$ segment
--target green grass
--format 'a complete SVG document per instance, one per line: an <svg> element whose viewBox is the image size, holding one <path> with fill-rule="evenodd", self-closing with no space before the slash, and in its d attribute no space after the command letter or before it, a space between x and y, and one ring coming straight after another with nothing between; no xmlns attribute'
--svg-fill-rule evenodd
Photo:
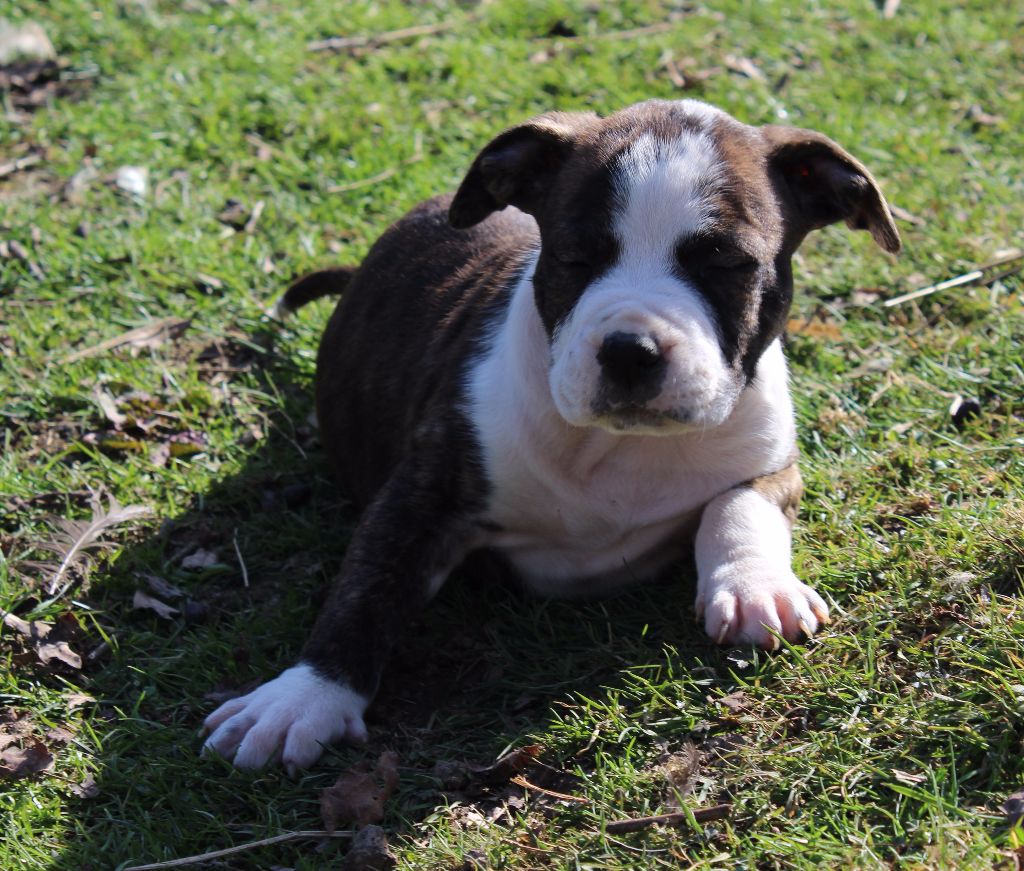
<svg viewBox="0 0 1024 871"><path fill-rule="evenodd" d="M1019 131L1024 128L1024 19L1012 3L905 2L891 21L866 2L577 3L221 2L27 2L2 14L41 22L72 71L95 74L93 85L27 116L5 103L0 125L0 164L35 149L43 163L0 181L0 239L19 240L45 272L42 278L16 257L0 260L0 549L0 607L26 612L46 598L37 568L51 516L84 517L87 487L154 508L153 521L113 533L119 545L79 588L33 614L49 621L70 610L83 625L81 673L25 666L7 629L0 638L0 707L28 712L39 735L60 723L76 733L45 775L0 783L0 868L99 869L169 859L319 825L318 792L352 762L397 749L403 779L384 822L405 867L614 868L1017 867L1024 830L1008 831L998 805L1024 783L1024 423L1024 287L1018 277L885 310L857 292L901 293L1024 243L1024 192ZM807 490L794 552L798 571L831 601L836 620L814 643L767 655L714 649L694 626L692 571L681 568L679 581L584 605L527 600L472 576L450 585L412 631L388 674L366 749L340 748L295 782L272 770L254 777L196 755L206 692L269 676L296 653L351 526L308 425L314 347L330 305L313 304L285 330L269 329L259 315L291 276L325 263L357 262L377 233L419 199L454 186L478 149L501 127L550 108L611 110L641 98L682 96L664 66L668 56L689 76L708 71L686 95L713 101L751 124L784 121L823 130L868 163L892 201L918 220L900 222L906 249L897 260L881 255L866 236L835 227L811 237L798 258L795 318L825 320L825 329L796 328L789 344ZM482 797L447 792L431 773L436 761L490 762L506 747L536 741L546 747L532 779L589 801L564 804L513 788ZM164 413L144 452L100 450L90 435L105 431L96 385ZM194 319L182 338L132 355L126 348L67 362L68 353L169 315ZM162 620L130 604L145 570L182 586L206 618ZM309 40L441 22L451 26L435 35L342 55L307 52ZM607 835L607 820L729 801L728 821ZM221 867L325 868L342 848L300 841L227 859ZM204 434L204 452L154 465L147 452L161 437L190 430ZM123 164L148 167L151 189L143 202L123 196L104 180ZM217 216L230 198L266 207L252 232L226 233ZM954 394L980 398L984 413L958 431L947 414ZM702 759L688 783L667 777L665 763L693 745ZM201 544L219 554L219 565L189 572L180 557ZM62 186L87 164L98 173L83 195L67 198ZM764 80L732 73L726 55L753 59ZM92 772L100 794L76 799L71 787ZM665 21L664 31L606 36ZM76 689L97 701L70 709ZM329 192L391 171L376 183ZM251 583L244 587L235 541Z"/></svg>

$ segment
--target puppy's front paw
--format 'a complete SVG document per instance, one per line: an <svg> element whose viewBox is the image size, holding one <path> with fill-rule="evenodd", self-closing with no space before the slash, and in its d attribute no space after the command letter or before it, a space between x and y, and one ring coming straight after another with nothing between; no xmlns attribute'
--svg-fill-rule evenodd
<svg viewBox="0 0 1024 871"><path fill-rule="evenodd" d="M759 560L745 560L717 567L708 579L698 584L697 615L704 614L706 632L720 644L752 643L767 649L775 650L779 644L775 633L791 641L813 634L829 620L827 605L817 593L798 579L788 567L781 568Z"/></svg>
<svg viewBox="0 0 1024 871"><path fill-rule="evenodd" d="M301 664L289 669L245 696L227 701L205 719L203 733L211 733L203 747L203 753L212 751L231 760L237 768L256 769L280 758L290 774L313 764L321 754L323 745L344 738L354 742L367 739L363 715L369 700L346 686L319 676L309 665Z"/></svg>

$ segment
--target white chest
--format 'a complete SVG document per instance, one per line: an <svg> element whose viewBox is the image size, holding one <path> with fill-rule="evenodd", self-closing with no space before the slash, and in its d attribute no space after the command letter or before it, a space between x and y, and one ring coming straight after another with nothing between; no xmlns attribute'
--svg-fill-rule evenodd
<svg viewBox="0 0 1024 871"><path fill-rule="evenodd" d="M531 587L547 594L575 595L599 592L621 583L642 579L685 549L705 503L737 484L788 465L793 450L794 430L783 357L778 342L765 354L754 386L746 390L726 424L707 432L686 432L669 435L618 435L594 427L572 427L556 412L548 383L547 339L529 297L518 290L488 352L469 372L467 406L478 435L491 491L486 518L497 527L481 544L501 550Z"/></svg>

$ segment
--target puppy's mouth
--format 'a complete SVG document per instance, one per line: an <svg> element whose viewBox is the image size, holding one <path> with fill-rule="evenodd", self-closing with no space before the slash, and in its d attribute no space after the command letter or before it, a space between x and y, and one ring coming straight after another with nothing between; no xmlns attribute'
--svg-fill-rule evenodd
<svg viewBox="0 0 1024 871"><path fill-rule="evenodd" d="M675 411L656 411L641 405L624 404L611 407L595 408L593 425L617 434L630 434L661 435L676 434L694 429L685 414Z"/></svg>

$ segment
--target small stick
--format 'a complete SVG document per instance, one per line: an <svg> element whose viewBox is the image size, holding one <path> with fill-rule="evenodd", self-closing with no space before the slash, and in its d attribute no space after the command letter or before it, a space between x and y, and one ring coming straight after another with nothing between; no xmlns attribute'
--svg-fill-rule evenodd
<svg viewBox="0 0 1024 871"><path fill-rule="evenodd" d="M258 200L253 207L249 218L244 226L244 232L249 233L253 232L265 207L265 200Z"/></svg>
<svg viewBox="0 0 1024 871"><path fill-rule="evenodd" d="M299 839L342 837L351 837L355 834L352 830L328 832L321 830L307 830L287 832L268 838L231 847L177 859L143 865L131 866L122 871L153 871L159 869L177 867L204 862L262 847Z"/></svg>
<svg viewBox="0 0 1024 871"><path fill-rule="evenodd" d="M510 779L510 782L536 792L561 800L580 803L590 803L590 799L583 797L566 794L547 789L531 783L526 778L521 775L516 775Z"/></svg>
<svg viewBox="0 0 1024 871"><path fill-rule="evenodd" d="M36 154L30 154L0 165L0 178L4 178L20 171L31 167L41 162L42 158Z"/></svg>
<svg viewBox="0 0 1024 871"><path fill-rule="evenodd" d="M681 825L687 823L692 818L699 823L708 822L727 818L731 814L732 804L720 804L714 806L653 816L613 821L606 824L605 831L611 833L625 833L639 831L654 825L662 824L673 825Z"/></svg>
<svg viewBox="0 0 1024 871"><path fill-rule="evenodd" d="M311 42L307 44L307 50L312 52L327 51L341 51L353 49L376 47L383 44L411 39L418 37L431 35L451 29L462 22L456 21L446 21L433 24L418 25L367 36L355 36L349 37L337 36Z"/></svg>
<svg viewBox="0 0 1024 871"><path fill-rule="evenodd" d="M160 337L165 333L169 336L182 332L191 324L191 318L184 319L175 317L166 317L128 331L120 335L103 341L94 346L78 350L64 358L63 363L70 363L127 345L133 345L150 341Z"/></svg>
<svg viewBox="0 0 1024 871"><path fill-rule="evenodd" d="M545 37L561 39L568 41L576 41L590 39L623 39L666 32L672 30L675 26L674 22L666 21L629 29L608 31L595 33L563 37Z"/></svg>
<svg viewBox="0 0 1024 871"><path fill-rule="evenodd" d="M883 307L890 307L929 295L936 292L954 287L976 283L990 284L1000 278L1016 273L1024 269L1024 255L1017 253L1001 257L966 273L936 284L921 288L887 300L883 302Z"/></svg>
<svg viewBox="0 0 1024 871"><path fill-rule="evenodd" d="M233 531L233 545L241 569L243 580L243 585L247 590L249 587L249 578L246 565L241 553L237 540L237 529Z"/></svg>
<svg viewBox="0 0 1024 871"><path fill-rule="evenodd" d="M390 178L396 174L400 168L416 162L422 159L422 142L418 134L414 142L413 154L399 162L396 166L392 166L373 176L347 183L338 184L327 188L327 193L332 194L347 192L370 186Z"/></svg>

